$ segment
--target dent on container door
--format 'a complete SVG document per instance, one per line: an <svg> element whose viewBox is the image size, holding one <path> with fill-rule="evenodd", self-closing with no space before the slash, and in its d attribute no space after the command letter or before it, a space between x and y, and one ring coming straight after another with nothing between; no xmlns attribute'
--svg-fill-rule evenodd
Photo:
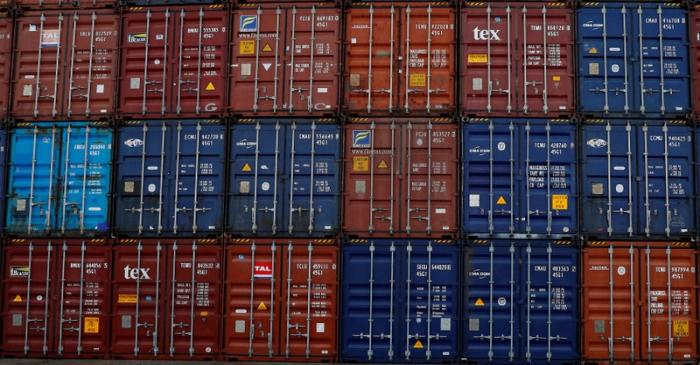
<svg viewBox="0 0 700 365"><path fill-rule="evenodd" d="M387 363L418 363L449 362L458 356L458 319L459 247L450 241L406 240L351 240L342 246L343 260L343 276L341 361Z"/></svg>
<svg viewBox="0 0 700 365"><path fill-rule="evenodd" d="M18 18L16 26L17 47L14 58L13 93L12 116L21 120L110 119L113 113L116 95L116 74L119 49L119 17L114 10L55 11L27 12Z"/></svg>

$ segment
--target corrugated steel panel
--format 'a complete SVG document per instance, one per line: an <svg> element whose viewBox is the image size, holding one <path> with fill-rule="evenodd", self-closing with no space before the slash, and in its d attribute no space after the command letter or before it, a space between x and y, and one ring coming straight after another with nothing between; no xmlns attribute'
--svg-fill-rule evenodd
<svg viewBox="0 0 700 365"><path fill-rule="evenodd" d="M445 3L409 2L368 2L354 4L346 9L346 34L344 80L344 94L345 108L351 113L374 114L401 113L446 114L455 109L456 45L456 10Z"/></svg>
<svg viewBox="0 0 700 365"><path fill-rule="evenodd" d="M340 210L340 148L340 128L333 119L243 119L231 127L230 151L229 206L228 228L234 235L331 236L338 231Z"/></svg>
<svg viewBox="0 0 700 365"><path fill-rule="evenodd" d="M583 248L582 315L581 329L583 357L586 361L623 362L641 361L652 363L660 362L689 364L698 361L698 346L697 342L698 324L697 303L698 297L697 250L678 247L672 242L593 242L594 247Z"/></svg>
<svg viewBox="0 0 700 365"><path fill-rule="evenodd" d="M526 119L469 119L463 127L463 232L469 235L540 235L569 236L577 233L577 201L576 168L577 164L576 127L570 120Z"/></svg>
<svg viewBox="0 0 700 365"><path fill-rule="evenodd" d="M144 121L126 121L119 130L117 170L117 184L115 204L115 224L117 233L155 235L203 235L220 233L223 229L226 147L226 127L220 120L180 120L174 121L148 120Z"/></svg>
<svg viewBox="0 0 700 365"><path fill-rule="evenodd" d="M124 116L139 118L200 118L219 117L225 110L228 30L229 14L221 5L154 7L130 7L123 12L123 31L121 57L119 113Z"/></svg>
<svg viewBox="0 0 700 365"><path fill-rule="evenodd" d="M579 58L579 96L579 109L585 114L601 116L616 115L634 115L651 116L684 115L690 112L689 42L688 37L687 10L681 9L680 4L644 3L601 3L582 4L577 11L577 35Z"/></svg>
<svg viewBox="0 0 700 365"><path fill-rule="evenodd" d="M341 361L391 363L448 363L458 358L459 318L459 246L450 241L408 240L355 240L343 245L342 308Z"/></svg>
<svg viewBox="0 0 700 365"><path fill-rule="evenodd" d="M470 241L464 252L463 296L463 358L480 363L575 363L579 357L579 279L578 275L579 251L570 241L505 240L501 241L481 240Z"/></svg>
<svg viewBox="0 0 700 365"><path fill-rule="evenodd" d="M8 12L0 12L0 118L8 117L10 105L11 71L13 52L13 41L14 27L13 20Z"/></svg>
<svg viewBox="0 0 700 365"><path fill-rule="evenodd" d="M227 359L243 361L249 360L303 362L334 361L337 355L338 251L335 240L298 239L294 240L254 239L234 239L227 248L225 309L226 313L224 352Z"/></svg>
<svg viewBox="0 0 700 365"><path fill-rule="evenodd" d="M457 125L444 123L448 119L404 118L367 118L362 121L358 118L346 126L345 155L344 231L350 235L381 237L434 237L453 236L458 230L458 178L459 174L458 157L459 150L458 129Z"/></svg>
<svg viewBox="0 0 700 365"><path fill-rule="evenodd" d="M692 98L691 103L693 107L694 116L697 118L700 114L700 15L699 17L700 5L696 4L691 6L688 16L689 16L690 38L690 67L689 71L692 82Z"/></svg>
<svg viewBox="0 0 700 365"><path fill-rule="evenodd" d="M76 11L60 11L26 12L15 23L16 45L14 60L12 116L24 120L107 119L112 118L116 95L117 66L119 50L119 36L120 22L118 14L113 10L80 10Z"/></svg>
<svg viewBox="0 0 700 365"><path fill-rule="evenodd" d="M3 128L0 132L0 191L4 192L0 196L0 232L4 232L5 219L6 205L6 201L7 197L5 192L6 192L7 165L8 161L8 138L7 131Z"/></svg>
<svg viewBox="0 0 700 365"><path fill-rule="evenodd" d="M689 236L697 232L694 203L694 176L693 130L687 126L649 120L608 121L595 125L584 125L582 132L582 226L582 233L596 237L668 237Z"/></svg>
<svg viewBox="0 0 700 365"><path fill-rule="evenodd" d="M108 231L111 184L112 148L112 130L95 123L83 122L55 122L23 125L11 131L6 230L12 234L31 235L60 233L82 235Z"/></svg>
<svg viewBox="0 0 700 365"><path fill-rule="evenodd" d="M0 2L0 4L14 3L18 7L22 9L30 9L34 10L41 9L66 9L64 10L79 9L106 8L114 8L118 5L118 1L112 0L5 0L4 2Z"/></svg>
<svg viewBox="0 0 700 365"><path fill-rule="evenodd" d="M233 12L233 45L231 49L231 81L230 107L233 114L254 115L335 115L339 106L340 76L339 66L342 33L340 9L320 3L292 3L279 2L275 4L245 4Z"/></svg>
<svg viewBox="0 0 700 365"><path fill-rule="evenodd" d="M461 105L463 114L482 116L504 116L519 115L552 117L572 115L575 111L574 76L575 66L574 49L573 10L565 3L548 3L526 2L490 3L467 3L461 9Z"/></svg>

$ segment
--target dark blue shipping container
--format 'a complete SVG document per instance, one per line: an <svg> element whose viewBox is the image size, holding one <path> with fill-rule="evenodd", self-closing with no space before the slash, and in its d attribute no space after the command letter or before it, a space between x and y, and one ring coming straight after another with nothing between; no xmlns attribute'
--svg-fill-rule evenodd
<svg viewBox="0 0 700 365"><path fill-rule="evenodd" d="M342 247L343 260L341 317L341 361L414 363L450 362L458 357L459 299L459 246L450 241L408 240L353 240Z"/></svg>
<svg viewBox="0 0 700 365"><path fill-rule="evenodd" d="M101 125L84 122L58 122L23 125L11 131L7 205L6 230L13 234L31 235L38 234L79 234L107 232L109 226L109 205L111 189L112 154L112 130Z"/></svg>
<svg viewBox="0 0 700 365"><path fill-rule="evenodd" d="M464 289L463 357L476 363L515 364L576 363L579 354L578 271L579 250L568 241L504 240L500 241L480 240L470 241L464 252Z"/></svg>
<svg viewBox="0 0 700 365"><path fill-rule="evenodd" d="M203 235L221 233L223 224L226 150L225 146L226 126L218 120L192 120L162 121L150 120L146 121L128 121L119 131L116 198L115 203L115 226L118 233L124 234Z"/></svg>
<svg viewBox="0 0 700 365"><path fill-rule="evenodd" d="M677 238L691 235L696 232L694 201L695 176L693 172L694 156L692 138L694 133L691 127L647 120L632 120L616 122L604 121L600 124L583 126L582 139L582 233L592 237L603 238L649 237Z"/></svg>
<svg viewBox="0 0 700 365"><path fill-rule="evenodd" d="M334 119L243 119L231 127L231 153L228 227L234 235L331 236L338 231L340 208L340 180L341 176L340 159L341 147L340 128Z"/></svg>
<svg viewBox="0 0 700 365"><path fill-rule="evenodd" d="M469 119L463 127L463 208L462 212L463 230L467 235L530 235L569 236L576 233L577 228L576 147L576 127L567 120L531 119Z"/></svg>
<svg viewBox="0 0 700 365"><path fill-rule="evenodd" d="M690 111L690 77L687 12L676 4L648 3L599 3L581 4L577 12L577 39L579 55L579 108L584 114L597 115L639 115L650 116L683 115Z"/></svg>

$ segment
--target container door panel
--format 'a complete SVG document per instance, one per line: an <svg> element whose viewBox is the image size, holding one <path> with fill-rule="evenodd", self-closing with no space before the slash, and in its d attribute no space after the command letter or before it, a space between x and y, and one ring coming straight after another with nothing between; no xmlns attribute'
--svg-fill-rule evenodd
<svg viewBox="0 0 700 365"><path fill-rule="evenodd" d="M0 108L0 117L6 117L10 109L9 91L11 83L12 75L11 76L14 33L14 24L13 20L7 12L2 16L0 16L0 81Z"/></svg>

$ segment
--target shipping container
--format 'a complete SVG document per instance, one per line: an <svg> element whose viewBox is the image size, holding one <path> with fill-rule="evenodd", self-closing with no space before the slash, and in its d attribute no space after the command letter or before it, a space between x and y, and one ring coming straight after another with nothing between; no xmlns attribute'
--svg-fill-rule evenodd
<svg viewBox="0 0 700 365"><path fill-rule="evenodd" d="M590 247L583 248L582 301L582 315L581 330L583 358L586 363L653 363L696 364L698 359L698 320L697 307L698 295L697 250L688 248L690 244L683 242L589 242Z"/></svg>
<svg viewBox="0 0 700 365"><path fill-rule="evenodd" d="M693 107L694 115L696 119L700 116L700 14L699 16L700 6L695 1L696 5L691 6L689 13L690 41L690 72L692 83L692 99L691 103Z"/></svg>
<svg viewBox="0 0 700 365"><path fill-rule="evenodd" d="M458 178L459 174L458 157L459 146L458 127L445 118L354 118L347 126L345 132L345 182L343 222L344 232L352 236L369 237L452 237L458 230Z"/></svg>
<svg viewBox="0 0 700 365"><path fill-rule="evenodd" d="M15 118L23 120L111 119L116 98L120 23L119 16L113 9L93 10L25 12L15 23L16 44L14 54L13 93L12 114Z"/></svg>
<svg viewBox="0 0 700 365"><path fill-rule="evenodd" d="M351 362L396 363L449 363L458 358L459 318L459 264L460 258L459 245L449 240L381 240L352 240L343 245L342 308L341 360Z"/></svg>
<svg viewBox="0 0 700 365"><path fill-rule="evenodd" d="M414 116L424 114L449 114L456 109L456 64L455 59L457 34L455 30L456 10L447 3L409 2L368 2L351 4L346 10L346 33L344 77L344 95L345 109L352 114L376 114L410 113Z"/></svg>
<svg viewBox="0 0 700 365"><path fill-rule="evenodd" d="M471 236L489 236L528 237L541 235L548 236L569 236L577 234L576 126L567 119L485 119L471 118L463 127L463 185L462 208L463 232Z"/></svg>
<svg viewBox="0 0 700 365"><path fill-rule="evenodd" d="M293 3L279 2L275 4L244 4L233 12L233 44L231 48L230 105L232 113L239 115L331 115L337 113L340 85L340 54L342 34L340 9L324 3Z"/></svg>
<svg viewBox="0 0 700 365"><path fill-rule="evenodd" d="M2 350L4 355L11 356L78 358L103 358L108 356L109 342L110 277L112 270L112 250L103 240L69 239L52 240L48 239L13 239L4 246L3 301L3 325Z"/></svg>
<svg viewBox="0 0 700 365"><path fill-rule="evenodd" d="M0 198L0 235L4 231L5 219L4 219L6 207L6 185L7 173L8 155L7 151L8 147L8 137L6 129L0 129Z"/></svg>
<svg viewBox="0 0 700 365"><path fill-rule="evenodd" d="M577 21L579 108L583 114L600 117L615 116L684 116L690 112L689 42L688 38L687 11L681 8L679 3L664 4L655 2L643 3L613 3L582 3L577 12Z"/></svg>
<svg viewBox="0 0 700 365"><path fill-rule="evenodd" d="M111 351L114 357L138 359L188 359L211 360L220 356L222 275L222 248L216 239L151 239L147 240L121 239L114 247L114 267L112 280Z"/></svg>
<svg viewBox="0 0 700 365"><path fill-rule="evenodd" d="M115 228L118 234L135 235L212 235L220 233L223 229L224 198L226 155L226 126L219 120L152 120L140 121L124 121L119 131L118 158L115 165L117 183L115 205Z"/></svg>
<svg viewBox="0 0 700 365"><path fill-rule="evenodd" d="M224 353L228 360L246 361L251 360L293 362L333 362L337 355L338 268L339 256L337 241L328 239L232 239L226 249L226 273Z"/></svg>
<svg viewBox="0 0 700 365"><path fill-rule="evenodd" d="M14 26L12 17L8 11L0 11L0 120L2 120L8 116L10 105L10 92L11 74L13 51L13 42Z"/></svg>
<svg viewBox="0 0 700 365"><path fill-rule="evenodd" d="M571 116L575 112L574 73L575 68L574 49L573 10L565 3L543 3L529 2L505 3L468 3L461 9L461 84L461 102L462 114L472 116L509 116L513 115L554 117Z"/></svg>
<svg viewBox="0 0 700 365"><path fill-rule="evenodd" d="M76 122L55 122L51 123L29 123L21 124L10 132L10 151L8 171L6 231L12 234L25 235L45 235L49 234L76 235L98 234L108 232L109 224L112 164L112 130L104 127L104 123Z"/></svg>
<svg viewBox="0 0 700 365"><path fill-rule="evenodd" d="M335 119L303 119L240 119L231 127L229 179L229 212L227 225L230 233L239 236L259 235L264 236L333 236L338 231L340 211L341 166L340 161L341 146L340 129Z"/></svg>
<svg viewBox="0 0 700 365"><path fill-rule="evenodd" d="M650 120L631 120L613 121L607 120L597 124L583 125L581 143L582 149L582 234L591 237L660 237L669 238L691 236L697 232L694 202L695 177L694 173L693 130L688 126Z"/></svg>
<svg viewBox="0 0 700 365"><path fill-rule="evenodd" d="M170 6L185 5L189 4L194 5L204 5L219 4L226 1L220 0L121 0L128 6L156 6L160 5L165 6Z"/></svg>
<svg viewBox="0 0 700 365"><path fill-rule="evenodd" d="M463 293L463 358L472 363L546 364L576 364L579 358L579 271L579 249L570 241L530 240L471 240L464 250Z"/></svg>
<svg viewBox="0 0 700 365"><path fill-rule="evenodd" d="M116 8L119 2L116 0L3 0L0 4L5 3L13 3L20 9L34 10L45 9L49 10L53 9L74 10L92 9L101 8Z"/></svg>
<svg viewBox="0 0 700 365"><path fill-rule="evenodd" d="M144 7L129 7L124 10L121 62L119 112L121 116L137 118L204 118L217 117L225 112L226 89L228 28L229 15L222 5L201 5L196 6Z"/></svg>

